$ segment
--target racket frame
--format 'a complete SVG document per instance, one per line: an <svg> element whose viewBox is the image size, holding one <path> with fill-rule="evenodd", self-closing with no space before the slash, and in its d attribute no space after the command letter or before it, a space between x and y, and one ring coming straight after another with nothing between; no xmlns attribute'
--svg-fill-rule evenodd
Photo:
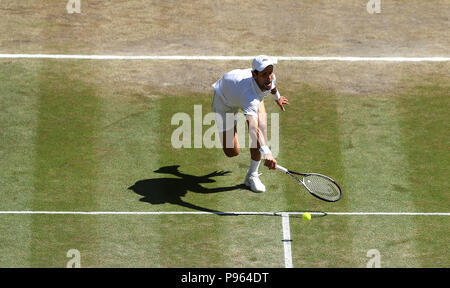
<svg viewBox="0 0 450 288"><path fill-rule="evenodd" d="M308 192L315 197L321 200L328 202L335 202L341 199L342 195L342 190L339 184L333 179L325 175L317 173L301 173L290 170L284 167L277 164L277 169L278 169L284 172L295 179L296 180L303 185ZM336 200L332 200L321 197L310 190L307 186L304 181L304 177L306 177L307 176L317 176L322 177L328 180L337 186L339 191L339 196ZM297 176L294 175L298 175L303 177L301 181Z"/></svg>

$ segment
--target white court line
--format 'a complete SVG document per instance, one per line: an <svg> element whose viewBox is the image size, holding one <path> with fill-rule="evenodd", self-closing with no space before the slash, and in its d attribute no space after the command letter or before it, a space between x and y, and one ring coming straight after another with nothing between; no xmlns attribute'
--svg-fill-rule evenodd
<svg viewBox="0 0 450 288"><path fill-rule="evenodd" d="M217 212L195 211L0 211L0 214L38 214L61 215L223 215L227 216L240 215L263 215L272 216L295 215L301 215L305 212L315 215L323 216L325 215L348 216L450 216L450 212L313 212L309 211L299 212L301 211L293 212L279 212L281 211L265 212L258 211L252 212Z"/></svg>
<svg viewBox="0 0 450 288"><path fill-rule="evenodd" d="M195 211L0 211L0 214L27 214L50 215L222 215L226 216L253 215L281 216L282 220L283 240L284 256L285 268L293 268L290 228L289 219L290 215L301 215L305 212L217 212ZM367 215L402 216L450 216L450 213L440 212L431 212L427 213L421 212L308 212L312 215L317 215L321 216L328 215L350 215L354 216Z"/></svg>
<svg viewBox="0 0 450 288"><path fill-rule="evenodd" d="M156 55L140 55L135 56L131 55L82 55L60 54L0 54L0 58L21 59L19 58L32 59L74 59L97 60L178 60L176 61L182 60L225 61L251 61L255 56L192 56L174 55L170 56ZM396 62L446 62L450 61L450 57L347 57L333 56L329 57L315 56L306 57L298 56L271 56L279 61L348 61L352 62L359 61L373 61Z"/></svg>
<svg viewBox="0 0 450 288"><path fill-rule="evenodd" d="M281 212L282 220L283 238L284 250L285 268L293 268L292 257L290 229L289 217L289 213L283 212L282 214Z"/></svg>

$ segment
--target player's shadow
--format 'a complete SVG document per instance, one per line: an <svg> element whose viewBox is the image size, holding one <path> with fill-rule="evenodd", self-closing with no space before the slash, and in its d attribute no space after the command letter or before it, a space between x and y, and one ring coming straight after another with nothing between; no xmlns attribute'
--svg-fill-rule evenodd
<svg viewBox="0 0 450 288"><path fill-rule="evenodd" d="M135 184L127 188L144 197L139 200L156 205L167 203L179 205L184 207L201 211L214 212L220 212L183 201L182 198L186 195L188 191L195 193L200 193L205 194L229 191L240 189L245 189L245 185L241 184L227 187L205 188L200 184L217 182L212 177L224 176L232 172L229 171L217 171L201 176L197 176L181 173L178 169L179 165L175 165L173 166L166 166L154 171L155 173L170 174L179 177L177 178L156 178L141 180L137 181Z"/></svg>

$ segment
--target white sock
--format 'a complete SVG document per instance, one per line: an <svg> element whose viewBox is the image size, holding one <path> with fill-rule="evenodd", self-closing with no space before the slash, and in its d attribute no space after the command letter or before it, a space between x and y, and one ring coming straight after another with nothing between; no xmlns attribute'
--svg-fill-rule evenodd
<svg viewBox="0 0 450 288"><path fill-rule="evenodd" d="M251 158L250 167L248 171L248 175L249 174L257 173L259 168L260 162L261 161L256 161L252 159Z"/></svg>

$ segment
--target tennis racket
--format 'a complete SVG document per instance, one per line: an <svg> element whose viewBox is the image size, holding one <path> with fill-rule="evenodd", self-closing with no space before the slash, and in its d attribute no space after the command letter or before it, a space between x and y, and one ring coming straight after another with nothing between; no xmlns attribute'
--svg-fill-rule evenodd
<svg viewBox="0 0 450 288"><path fill-rule="evenodd" d="M342 196L342 191L339 185L331 178L327 176L321 174L315 173L300 173L289 170L277 164L277 168L292 177L306 188L306 190L314 196L322 200L329 202L335 202L339 200ZM301 180L295 175L302 176L302 180Z"/></svg>

